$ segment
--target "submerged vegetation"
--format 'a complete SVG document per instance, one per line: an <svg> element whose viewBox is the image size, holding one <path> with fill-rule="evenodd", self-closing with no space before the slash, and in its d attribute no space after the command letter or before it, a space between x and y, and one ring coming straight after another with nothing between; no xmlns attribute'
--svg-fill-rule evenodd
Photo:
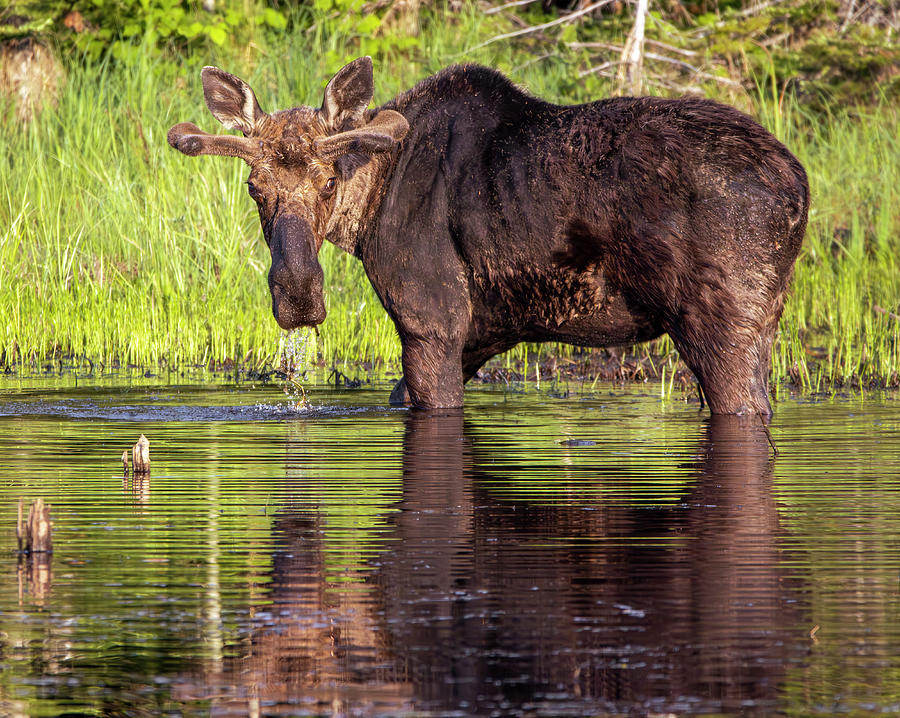
<svg viewBox="0 0 900 718"><path fill-rule="evenodd" d="M0 352L3 368L32 367L53 359L96 366L276 366L280 332L271 315L266 276L268 260L253 202L245 191L246 170L240 161L211 157L189 162L166 145L166 130L177 121L192 120L208 131L222 131L204 108L199 67L217 63L250 81L266 110L320 102L323 84L344 61L364 53L376 59L376 102L383 102L449 62L473 61L498 67L536 95L571 104L616 93L621 84L614 61L600 56L606 46L615 58L631 27L631 15L621 10L536 30L559 17L551 7L535 5L513 16L467 6L453 10L422 7L413 17L388 8L366 13L360 1L318 0L288 12L245 2L199 21L181 11L176 22L148 12L136 24L107 33L50 38L83 52L68 68L57 102L23 125L10 107L0 121ZM748 110L788 145L808 168L813 197L809 228L774 350L773 377L816 389L848 383L898 385L900 377L900 127L889 25L848 23L841 40L863 48L853 55L842 45L823 45L824 20L808 16L807 42L777 38L786 20L772 10L755 12L708 3L686 20L668 7L651 11L644 85L653 93L700 91ZM395 332L356 260L328 244L322 250L328 317L316 339L319 363L358 362L377 373L396 365L400 354ZM552 345L516 348L493 364L523 372L550 357L603 360L610 354ZM666 338L624 352L648 364L640 373L674 382L677 356ZM82 18L94 29L118 4L94 2L95 17ZM824 3L836 29L844 23L838 8ZM812 4L786 3L794 17Z"/></svg>

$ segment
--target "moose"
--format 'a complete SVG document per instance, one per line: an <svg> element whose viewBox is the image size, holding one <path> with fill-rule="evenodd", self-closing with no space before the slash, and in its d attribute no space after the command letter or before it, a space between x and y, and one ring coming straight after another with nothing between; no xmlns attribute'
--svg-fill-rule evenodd
<svg viewBox="0 0 900 718"><path fill-rule="evenodd" d="M321 108L303 106L266 114L246 82L215 67L204 67L201 75L206 107L223 126L244 136L207 134L187 121L171 127L167 142L182 153L233 156L249 164L248 191L255 201L272 260L268 277L274 317L283 330L318 325L326 318L319 250L326 239L361 260L374 290L396 326L402 346L403 377L392 391L391 402L430 408L462 406L464 385L489 359L521 342L556 341L591 347L629 345L667 334L697 379L712 414L771 414L768 389L772 343L808 218L809 187L803 166L778 140L748 116L731 107L700 98L617 97L574 106L555 105L526 93L497 71L477 65L450 66L373 110L374 81L372 60L364 56L347 64L327 83Z"/></svg>

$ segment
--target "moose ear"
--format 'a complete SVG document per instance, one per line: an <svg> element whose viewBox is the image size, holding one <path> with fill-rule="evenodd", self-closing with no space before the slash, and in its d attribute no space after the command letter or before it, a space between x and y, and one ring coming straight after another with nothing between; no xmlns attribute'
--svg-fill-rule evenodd
<svg viewBox="0 0 900 718"><path fill-rule="evenodd" d="M321 117L329 131L342 131L349 122L352 126L360 121L366 108L372 100L374 92L373 65L370 57L366 56L357 59L344 66L329 82L325 89Z"/></svg>
<svg viewBox="0 0 900 718"><path fill-rule="evenodd" d="M267 116L261 109L253 91L244 81L215 67L207 66L202 69L201 75L206 103L212 115L225 127L232 130L241 130L245 136L253 135L258 123Z"/></svg>

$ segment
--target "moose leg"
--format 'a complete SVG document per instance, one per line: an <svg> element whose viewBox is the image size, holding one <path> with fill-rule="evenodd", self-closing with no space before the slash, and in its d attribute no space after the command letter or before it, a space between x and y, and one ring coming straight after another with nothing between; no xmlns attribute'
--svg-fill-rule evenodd
<svg viewBox="0 0 900 718"><path fill-rule="evenodd" d="M758 414L769 417L773 414L768 399L768 363L758 362L755 350L735 355L715 358L700 356L695 352L675 342L682 358L698 379L707 403L712 414L733 414L737 415Z"/></svg>
<svg viewBox="0 0 900 718"><path fill-rule="evenodd" d="M461 360L461 348L434 340L408 339L403 341L402 358L404 375L391 394L392 403L403 383L413 406L424 408L440 408L461 407L463 403L463 376Z"/></svg>
<svg viewBox="0 0 900 718"><path fill-rule="evenodd" d="M393 406L402 406L409 405L411 402L406 383L405 377L401 377L396 383L390 394L389 403Z"/></svg>
<svg viewBox="0 0 900 718"><path fill-rule="evenodd" d="M771 360L774 338L783 308L784 298L784 293L780 292L774 299L772 308L768 315L768 318L754 344L755 372L752 382L752 387L757 398L757 403L768 411L759 410L756 412L771 418L772 412L769 402L769 378L771 370Z"/></svg>
<svg viewBox="0 0 900 718"><path fill-rule="evenodd" d="M410 396L405 376L402 376L396 383L391 392L389 400L390 405L395 406L408 406L414 403ZM463 376L464 383L468 381L477 371L476 369L470 373L465 372Z"/></svg>
<svg viewBox="0 0 900 718"><path fill-rule="evenodd" d="M758 414L770 418L772 412L768 397L768 382L771 346L777 319L760 330L753 331L746 325L713 321L707 316L692 321L683 317L680 326L668 331L682 358L698 379L712 414Z"/></svg>
<svg viewBox="0 0 900 718"><path fill-rule="evenodd" d="M492 357L507 350L516 344L513 342L505 341L486 347L475 349L468 349L464 351L461 358L462 378L464 384L474 377L482 366ZM396 406L409 405L411 401L404 376L395 385L390 396L390 404Z"/></svg>

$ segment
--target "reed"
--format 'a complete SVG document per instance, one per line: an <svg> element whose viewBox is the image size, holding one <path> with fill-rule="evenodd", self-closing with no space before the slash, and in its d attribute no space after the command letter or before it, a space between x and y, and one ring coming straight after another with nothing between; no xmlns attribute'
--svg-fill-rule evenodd
<svg viewBox="0 0 900 718"><path fill-rule="evenodd" d="M198 67L211 61L247 78L266 109L319 102L324 82L347 55L345 38L300 32L250 59L231 48L214 57L172 63L140 55L134 65L89 64L72 69L56 110L48 110L27 127L0 119L0 353L6 366L28 367L62 357L100 365L170 366L242 364L257 366L275 363L280 332L271 316L266 278L268 259L253 203L244 189L246 170L241 161L224 158L186 158L167 147L165 132L174 122L190 120L213 132L218 127L203 105ZM900 119L892 106L812 117L763 83L759 95L746 97L746 106L785 141L809 169L814 201L808 233L773 354L775 379L792 378L807 388L845 382L897 384L900 367L900 213ZM418 60L387 54L377 62L376 102L385 100L448 62L474 60L498 67L535 93L564 103L586 100L565 65L552 59L537 63L511 45L498 43L465 53L488 34L479 15L462 13L456 27L427 23L420 38ZM361 362L376 372L397 366L400 342L357 261L327 244L322 253L328 314L317 341L319 363ZM641 356L665 358L667 385L661 393L671 396L675 370L671 342L665 339L631 350ZM518 346L497 364L526 366L564 348Z"/></svg>
<svg viewBox="0 0 900 718"><path fill-rule="evenodd" d="M897 385L900 371L900 274L897 257L900 252L900 215L895 210L900 199L900 123L896 108L886 107L868 111L845 112L825 119L802 117L789 123L793 133L789 143L809 171L813 203L807 236L796 267L792 290L784 313L774 354L775 376L794 375L809 390L816 376L829 385L848 383Z"/></svg>

